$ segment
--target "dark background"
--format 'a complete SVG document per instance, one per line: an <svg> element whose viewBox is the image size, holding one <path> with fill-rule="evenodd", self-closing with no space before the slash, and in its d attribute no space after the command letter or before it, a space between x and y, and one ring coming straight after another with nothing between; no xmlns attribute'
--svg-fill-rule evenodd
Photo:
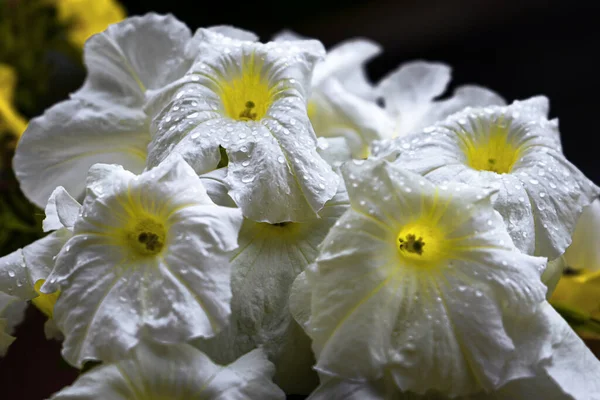
<svg viewBox="0 0 600 400"><path fill-rule="evenodd" d="M348 38L360 36L380 42L385 52L368 66L370 78L377 80L403 62L418 59L446 62L453 67L452 87L470 82L492 88L510 101L544 93L551 100L551 117L559 117L565 152L568 158L596 183L600 183L600 165L597 153L600 124L600 73L597 59L600 5L593 1L493 0L438 0L355 1L307 0L300 1L250 0L243 3L227 1L121 0L131 16L153 11L173 14L192 28L221 24L231 24L256 32L264 42L285 27L305 36L318 38L328 47ZM18 338L5 359L0 360L1 400L36 400L45 398L73 380L77 373L59 359L60 344L56 342L46 342L43 337L43 317L36 309L30 308L26 322L17 331ZM74 91L80 83L69 84ZM66 93L55 92L55 96L64 97Z"/></svg>

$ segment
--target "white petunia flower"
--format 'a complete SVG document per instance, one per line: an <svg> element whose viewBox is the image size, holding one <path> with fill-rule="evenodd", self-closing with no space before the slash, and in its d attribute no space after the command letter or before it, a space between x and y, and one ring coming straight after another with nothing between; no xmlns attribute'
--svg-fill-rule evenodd
<svg viewBox="0 0 600 400"><path fill-rule="evenodd" d="M0 259L0 291L22 301L31 300L32 304L48 317L44 327L48 339L54 338L59 339L62 335L55 325L53 319L53 311L59 292L47 294L40 292L41 288L54 266L56 257L63 246L72 235L73 225L81 205L69 195L63 187L57 187L51 195L45 210L46 217L43 223L44 232L55 231L41 239Z"/></svg>
<svg viewBox="0 0 600 400"><path fill-rule="evenodd" d="M230 312L230 266L227 255L237 247L237 236L242 220L240 210L215 205L208 196L200 180L191 167L178 157L172 157L153 169L136 176L119 166L98 164L91 168L88 176L86 197L74 227L73 236L59 253L55 267L42 288L42 292L53 292L60 288L61 294L54 308L54 316L58 326L65 335L63 354L66 360L79 368L86 359L103 359L110 353L122 354L137 344L143 331L154 340L165 343L181 342L192 338L214 336L227 322Z"/></svg>
<svg viewBox="0 0 600 400"><path fill-rule="evenodd" d="M104 32L93 36L87 41L84 51L84 59L88 75L83 87L72 95L72 99L60 103L50 108L41 116L32 120L19 142L14 159L14 169L23 191L30 200L40 207L44 207L49 196L56 186L64 186L77 200L84 196L86 174L90 166L96 163L116 163L135 173L141 172L146 164L147 145L150 141L149 118L143 111L147 91L157 89L182 76L192 63L184 54L191 36L189 29L171 15L163 16L148 14L141 17L132 17L111 26Z"/></svg>
<svg viewBox="0 0 600 400"><path fill-rule="evenodd" d="M293 290L290 308L302 324L310 316L304 324L312 341L317 360L316 369L322 374L347 378L379 380L387 370L398 389L421 394L433 389L453 397L494 390L512 380L536 375L538 366L549 360L552 354L550 321L540 312L547 291L539 278L547 260L522 254L514 246L499 215L491 206L492 191L484 192L461 185L435 186L417 175L380 161L348 165L343 172L351 207L333 227L321 246L315 266L306 270L310 291L310 312L298 312L298 299L306 298L306 292ZM592 368L598 367L586 359Z"/></svg>
<svg viewBox="0 0 600 400"><path fill-rule="evenodd" d="M291 286L296 276L316 259L317 248L340 215L349 207L347 195L342 185L336 194L319 213L319 217L303 223L281 223L275 224L259 223L245 218L239 234L239 248L231 253L232 277L231 324L214 338L198 341L194 344L218 363L228 363L254 348L262 346L269 358L276 366L275 382L288 393L307 394L314 388L317 382L315 373L311 369L314 361L308 337L294 321L288 309L288 300ZM224 190L216 190L218 198L212 197L219 204L230 205L223 196ZM219 178L211 173L214 182ZM201 176L201 179L208 180L209 176Z"/></svg>
<svg viewBox="0 0 600 400"><path fill-rule="evenodd" d="M224 366L218 365L200 351L186 344L167 346L142 344L131 351L128 357L117 362L99 366L80 376L73 385L67 387L52 396L50 400L95 400L100 398L114 400L165 400L283 400L286 395L270 380L275 370L261 350L256 350L243 356L231 364Z"/></svg>
<svg viewBox="0 0 600 400"><path fill-rule="evenodd" d="M451 78L451 68L445 64L419 61L415 61L401 65L381 80L376 88L377 93L384 102L385 109L390 117L394 122L391 130L385 132L384 138L402 137L414 133L459 111L468 106L474 106L505 105L504 101L499 95L488 89L472 85L466 85L458 87L449 99L435 100L445 92Z"/></svg>
<svg viewBox="0 0 600 400"><path fill-rule="evenodd" d="M24 317L24 313L27 306L26 302L20 300L16 297L0 292L0 357L3 357L6 353L9 347L15 339L12 335L17 325L21 323Z"/></svg>
<svg viewBox="0 0 600 400"><path fill-rule="evenodd" d="M190 71L181 79L155 95L149 109L157 116L153 121L155 136L149 146L148 164L153 167L173 152L181 154L199 174L214 170L221 159L220 147L226 148L228 159L228 172L226 180L231 189L229 194L247 218L260 222L276 223L311 219L336 192L338 178L331 168L316 152L316 139L307 116L306 105L314 63L324 55L322 45L317 41L271 42L266 44L229 38L212 31L201 29L198 35L203 39L195 41L199 55Z"/></svg>
<svg viewBox="0 0 600 400"><path fill-rule="evenodd" d="M383 155L386 151L395 164L418 173L437 183L452 181L463 182L470 185L499 191L493 199L493 206L502 216L514 243L521 251L554 259L562 255L571 242L571 236L580 213L600 193L599 189L562 155L557 119L548 122L548 100L544 97L535 97L525 101L516 101L511 106L467 109L425 129L421 134L395 140L387 150L375 150L376 154Z"/></svg>

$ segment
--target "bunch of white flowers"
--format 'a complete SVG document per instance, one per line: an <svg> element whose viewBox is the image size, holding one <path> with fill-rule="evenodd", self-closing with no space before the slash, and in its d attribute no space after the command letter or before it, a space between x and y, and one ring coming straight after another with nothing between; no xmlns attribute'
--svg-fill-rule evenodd
<svg viewBox="0 0 600 400"><path fill-rule="evenodd" d="M14 168L26 197L46 211L44 228L48 236L0 260L0 351L14 339L3 331L21 302L29 300L48 315L47 335L63 339L63 359L79 369L89 360L102 362L51 399L284 399L286 394L310 394L310 399L600 399L600 363L546 300L561 272L579 215L600 194L600 190L562 155L557 120L548 120L548 100L540 96L506 105L499 95L477 86L464 86L442 101L451 70L443 64L420 62L405 63L374 86L367 80L362 65L381 51L376 43L360 39L350 40L326 52L320 42L285 33L263 45L254 34L225 25L200 29L194 34L173 16L148 15L130 18L89 39L84 49L88 76L82 88L31 122L16 150Z"/></svg>

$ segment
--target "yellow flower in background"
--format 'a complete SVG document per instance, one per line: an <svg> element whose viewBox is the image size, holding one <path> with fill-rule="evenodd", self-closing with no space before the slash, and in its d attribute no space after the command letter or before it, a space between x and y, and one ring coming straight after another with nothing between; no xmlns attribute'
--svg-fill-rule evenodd
<svg viewBox="0 0 600 400"><path fill-rule="evenodd" d="M111 24L116 23L122 20L126 17L125 9L115 0L50 0L56 7L59 21L69 25L68 35L71 42L77 47L82 48L85 42L90 36L103 31Z"/></svg>
<svg viewBox="0 0 600 400"><path fill-rule="evenodd" d="M564 255L565 262L568 268L560 279L550 300L553 306L563 314L582 337L591 338L600 338L600 253L598 232L600 231L600 201L598 199L585 208L576 225L572 238L572 243Z"/></svg>
<svg viewBox="0 0 600 400"><path fill-rule="evenodd" d="M13 68L5 64L0 64L0 131L8 131L19 138L27 126L27 122L18 112L14 107L13 102L14 92L16 84L16 74Z"/></svg>
<svg viewBox="0 0 600 400"><path fill-rule="evenodd" d="M551 298L551 303L568 321L581 337L586 338L593 338L600 339L600 271L593 272L585 270L575 272L571 275L567 274L561 278Z"/></svg>

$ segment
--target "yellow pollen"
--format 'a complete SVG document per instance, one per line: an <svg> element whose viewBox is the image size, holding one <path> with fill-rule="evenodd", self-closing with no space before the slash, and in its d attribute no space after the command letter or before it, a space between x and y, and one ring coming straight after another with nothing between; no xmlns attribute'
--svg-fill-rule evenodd
<svg viewBox="0 0 600 400"><path fill-rule="evenodd" d="M41 293L40 289L46 280L40 279L35 283L34 288L35 291L39 296L31 300L33 305L45 314L48 318L53 318L53 311L55 304L58 299L60 295L60 290L50 294Z"/></svg>
<svg viewBox="0 0 600 400"><path fill-rule="evenodd" d="M132 248L137 255L142 256L152 256L161 252L164 246L166 237L166 231L164 225L149 217L146 217L132 223L124 230L125 239L131 249Z"/></svg>
<svg viewBox="0 0 600 400"><path fill-rule="evenodd" d="M510 137L510 130L505 121L501 119L494 122L489 128L489 132L477 132L473 135L465 135L464 132L458 133L462 139L462 147L467 159L467 164L472 168L476 170L494 172L499 174L510 173L514 165L520 157L520 149Z"/></svg>
<svg viewBox="0 0 600 400"><path fill-rule="evenodd" d="M247 59L242 67L240 75L230 80L220 82L218 93L222 101L225 113L230 118L240 121L254 121L261 120L266 114L273 101L274 94L275 90L269 84L266 77L261 74L262 65L255 60L254 54L248 61Z"/></svg>
<svg viewBox="0 0 600 400"><path fill-rule="evenodd" d="M422 266L432 266L436 265L446 257L448 253L448 243L443 232L437 227L435 221L425 217L404 226L400 231L397 237L397 246L399 254L404 260L404 261Z"/></svg>

